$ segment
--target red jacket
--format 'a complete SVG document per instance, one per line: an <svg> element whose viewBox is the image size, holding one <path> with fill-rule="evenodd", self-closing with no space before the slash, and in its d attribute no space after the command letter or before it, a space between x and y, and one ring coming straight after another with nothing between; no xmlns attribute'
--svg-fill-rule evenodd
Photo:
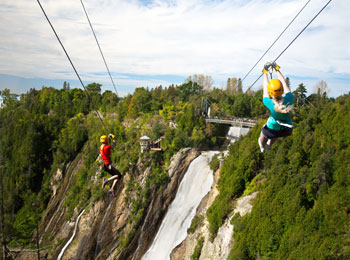
<svg viewBox="0 0 350 260"><path fill-rule="evenodd" d="M104 145L103 149L99 148L99 151L103 160L105 165L111 164L110 163L111 147L111 145Z"/></svg>

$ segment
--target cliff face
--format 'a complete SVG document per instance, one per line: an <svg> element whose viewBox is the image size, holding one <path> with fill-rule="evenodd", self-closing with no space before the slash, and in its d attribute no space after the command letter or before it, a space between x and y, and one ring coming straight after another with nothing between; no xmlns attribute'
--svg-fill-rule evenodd
<svg viewBox="0 0 350 260"><path fill-rule="evenodd" d="M214 201L219 192L217 188L217 183L220 176L220 169L214 173L214 181L210 191L202 200L197 210L195 218L196 218L198 223L192 233L188 233L186 239L179 244L176 248L174 248L170 256L170 260L190 260L196 250L198 251L198 244L201 244L199 252L201 254L197 254L195 259L204 260L226 260L233 246L233 225L231 224L231 220L235 213L239 213L242 216L250 212L252 208L252 202L257 194L256 192L248 196L246 196L236 201L235 205L234 214L228 218L219 229L216 237L212 240L209 230L209 223L206 217L206 213L208 209ZM231 139L231 143L233 142L241 136L247 134L250 128L230 127L227 136L227 138Z"/></svg>
<svg viewBox="0 0 350 260"><path fill-rule="evenodd" d="M196 212L196 216L200 221L194 233L187 235L186 239L173 250L170 257L171 260L176 260L180 259L185 260L190 260L197 246L200 239L202 239L202 247L200 251L201 253L198 259L203 260L226 260L233 245L233 226L231 223L232 216L225 220L224 224L220 228L216 237L212 240L210 237L209 224L206 218L206 212L218 194L218 191L216 186L220 171L219 169L215 174L214 182L211 190L203 199ZM257 193L252 194L244 197L237 201L236 207L233 213L238 213L242 216L250 212L252 207L251 204Z"/></svg>
<svg viewBox="0 0 350 260"><path fill-rule="evenodd" d="M152 242L163 219L169 205L175 197L179 185L191 161L199 155L198 151L189 148L182 150L174 156L168 170L170 182L155 189L151 189L149 203L145 208L140 223L136 226L130 222L131 208L126 196L134 196L127 192L126 184L132 176L137 176L136 180L142 187L151 169L145 166L140 162L134 170L125 174L123 178L117 185L117 195L115 199L106 193L102 200L88 206L79 221L77 232L73 241L65 251L62 259L140 259ZM42 252L41 255L47 254L48 259L57 259L60 252L72 235L76 219L79 213L76 208L72 221L66 221L66 210L64 206L67 192L70 187L70 181L72 177L83 165L83 159L79 156L63 169L63 173L59 171L53 179L60 185L52 185L53 194L41 223L42 231L41 235L42 243L52 247L46 252ZM20 259L29 259L29 254L23 254ZM126 244L121 242L127 238ZM49 244L45 241L54 241Z"/></svg>
<svg viewBox="0 0 350 260"><path fill-rule="evenodd" d="M200 153L194 149L187 148L180 151L174 156L168 169L169 183L151 187L147 194L146 204L142 208L142 213L136 216L134 209L135 198L140 195L140 191L146 186L147 180L152 173L151 164L151 157L144 157L126 173L117 185L117 196L113 198L105 191L103 198L86 206L77 226L77 231L73 240L65 250L61 259L109 259L138 260L142 257L151 245L164 218L169 206L174 199L181 181L190 164ZM73 216L70 216L65 204L76 174L84 167L84 156L80 153L75 159L60 170L51 179L52 196L40 224L40 232L41 246L47 248L40 253L48 259L57 259L62 250L72 236L78 215L83 208L75 208ZM202 200L197 210L196 216L200 221L196 228L194 233L188 235L184 241L174 249L171 255L171 259L190 259L198 244L198 240L202 241L200 259L226 259L231 249L233 228L228 218L220 229L216 238L211 240L209 230L209 224L206 218L206 212L218 194L216 185L221 171L217 171L214 175L214 182L210 191ZM256 196L254 194L238 201L236 211L242 215L251 210L250 201ZM100 171L97 170L95 175L90 177L93 185L100 185ZM36 259L36 255L28 252L20 255L18 259ZM135 182L139 190L130 189L130 182ZM141 218L135 222L135 216Z"/></svg>

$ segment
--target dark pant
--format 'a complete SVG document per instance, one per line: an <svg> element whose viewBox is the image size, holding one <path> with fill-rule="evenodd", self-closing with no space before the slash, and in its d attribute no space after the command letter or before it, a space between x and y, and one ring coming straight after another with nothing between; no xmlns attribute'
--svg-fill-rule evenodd
<svg viewBox="0 0 350 260"><path fill-rule="evenodd" d="M120 172L110 164L106 165L107 164L104 164L103 169L112 175L117 175L119 178L119 180L122 176Z"/></svg>
<svg viewBox="0 0 350 260"><path fill-rule="evenodd" d="M281 130L273 130L268 128L267 125L264 125L263 129L262 127L262 132L265 138L272 139L280 137L286 137L291 135L293 130L293 128L283 127L282 126Z"/></svg>

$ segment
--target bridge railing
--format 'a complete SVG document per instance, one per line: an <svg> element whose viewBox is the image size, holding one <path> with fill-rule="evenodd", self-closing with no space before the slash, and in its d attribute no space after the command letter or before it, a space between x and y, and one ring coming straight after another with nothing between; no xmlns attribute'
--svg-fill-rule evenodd
<svg viewBox="0 0 350 260"><path fill-rule="evenodd" d="M229 125L245 127L252 127L256 124L257 120L253 119L244 118L226 117L221 118L217 117L206 117L206 122L213 123L229 124Z"/></svg>

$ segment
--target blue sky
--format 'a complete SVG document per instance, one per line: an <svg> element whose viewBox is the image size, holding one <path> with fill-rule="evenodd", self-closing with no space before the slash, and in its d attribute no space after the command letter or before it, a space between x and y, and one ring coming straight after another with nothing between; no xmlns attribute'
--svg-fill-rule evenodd
<svg viewBox="0 0 350 260"><path fill-rule="evenodd" d="M136 87L155 87L159 85L182 84L188 76L195 74L209 75L213 78L215 87L223 88L228 77L243 77L308 0L169 0L83 0L115 82L119 95L123 96L134 91ZM2 0L0 4L0 90L8 88L15 93L23 93L33 87L39 89L44 86L62 87L64 81L69 82L72 87L82 87L43 15L36 1L20 0ZM316 84L322 80L327 82L330 96L337 96L350 92L350 24L348 20L350 9L347 0L337 0L332 2L311 25L278 60L283 74L291 78L292 90L303 82L311 95ZM69 54L84 83L99 82L104 90L114 90L108 75L79 0L42 0L42 4ZM301 14L243 83L244 90L259 76L264 63L275 59L289 43L314 16L328 0L312 0ZM258 82L253 88L259 88L262 82Z"/></svg>

